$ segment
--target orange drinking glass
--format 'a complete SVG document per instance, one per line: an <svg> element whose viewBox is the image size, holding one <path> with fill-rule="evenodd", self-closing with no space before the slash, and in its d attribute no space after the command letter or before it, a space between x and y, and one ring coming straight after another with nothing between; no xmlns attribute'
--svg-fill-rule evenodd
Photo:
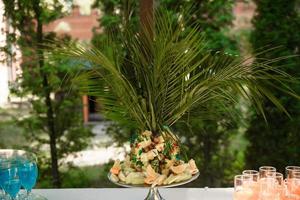
<svg viewBox="0 0 300 200"><path fill-rule="evenodd" d="M275 173L276 172L276 168L271 166L263 166L259 168L259 178L266 178L268 174L269 177L271 173Z"/></svg>
<svg viewBox="0 0 300 200"><path fill-rule="evenodd" d="M300 166L287 166L285 169L286 177L287 179L292 178L293 178L293 174L297 172L300 172Z"/></svg>
<svg viewBox="0 0 300 200"><path fill-rule="evenodd" d="M248 175L251 176L253 181L257 182L259 179L259 172L255 170L245 170L241 173L244 175Z"/></svg>
<svg viewBox="0 0 300 200"><path fill-rule="evenodd" d="M251 185L253 181L252 182L252 177L248 175L236 175L234 179L234 195L233 199L236 200L252 200L253 195L253 191L252 190Z"/></svg>
<svg viewBox="0 0 300 200"><path fill-rule="evenodd" d="M299 197L300 200L300 171L294 171L292 174L292 178L293 176L292 181L293 179L292 183L293 193Z"/></svg>
<svg viewBox="0 0 300 200"><path fill-rule="evenodd" d="M251 177L252 180L250 186L251 189L253 194L252 195L251 200L258 200L259 196L259 183L258 185L259 177L259 172L255 170L245 170L241 173L244 175L247 175Z"/></svg>
<svg viewBox="0 0 300 200"><path fill-rule="evenodd" d="M283 178L283 174L282 174L278 172L275 173L276 184L275 182L276 186L275 185L276 189L275 191L276 195L276 199L280 200L284 200L283 199L285 195L285 183Z"/></svg>
<svg viewBox="0 0 300 200"><path fill-rule="evenodd" d="M292 178L290 178L286 179L286 190L285 199L290 200L300 200L300 171L299 174L299 178L297 174Z"/></svg>
<svg viewBox="0 0 300 200"><path fill-rule="evenodd" d="M278 190L276 181L275 177L264 177L266 178L261 178L259 181L259 200L273 200L278 199Z"/></svg>

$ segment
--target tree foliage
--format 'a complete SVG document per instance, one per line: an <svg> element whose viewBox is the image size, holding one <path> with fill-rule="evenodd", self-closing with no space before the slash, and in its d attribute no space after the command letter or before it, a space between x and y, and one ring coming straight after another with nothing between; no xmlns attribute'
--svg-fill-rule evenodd
<svg viewBox="0 0 300 200"><path fill-rule="evenodd" d="M47 33L43 31L43 26L65 14L62 12L63 4L57 1L49 2L37 0L8 0L4 1L5 7L5 14L11 25L15 31L12 33L8 33L7 42L8 46L15 42L20 47L22 54L22 74L18 79L12 90L16 95L23 97L31 96L30 100L32 111L29 116L26 116L17 122L26 129L24 133L29 143L24 146L32 151L36 151L40 160L40 166L42 170L42 178L48 178L51 172L53 187L59 187L61 183L59 173L60 160L69 154L87 147L87 138L92 136L91 132L85 127L84 128L80 113L81 109L81 100L78 90L70 90L71 84L70 82L65 81L68 74L72 74L76 70L70 60L62 59L53 61L50 58L49 50L42 48L48 41L57 38L54 33ZM45 146L49 146L50 152L44 153ZM67 38L60 38L60 40L70 40ZM21 35L16 35L17 31Z"/></svg>
<svg viewBox="0 0 300 200"><path fill-rule="evenodd" d="M264 105L268 122L268 126L264 123L262 117L253 115L250 126L247 132L247 138L250 142L247 152L247 165L252 168L256 168L261 165L273 165L282 171L286 165L299 165L300 145L300 102L280 91L276 90L270 91L280 100L292 117L290 118L275 108L268 100ZM254 50L264 46L281 46L280 51L265 52L262 56L268 58L272 58L282 56L299 54L300 44L300 16L297 10L297 0L288 1L280 0L275 1L269 0L255 1L257 5L257 14L253 20L255 30L252 32L251 40ZM280 61L278 64L282 66L282 70L297 77L300 77L300 58L298 56L291 59ZM300 93L300 84L291 83L287 85L298 94Z"/></svg>
<svg viewBox="0 0 300 200"><path fill-rule="evenodd" d="M231 38L228 33L234 17L232 11L235 2L231 0L225 0L211 1L207 0L201 1L188 1L182 0L178 1L172 0L160 0L155 2L155 7L164 7L173 20L175 20L180 16L182 22L187 22L189 27L198 24L200 24L199 30L203 33L205 33L206 40L208 41L207 48L215 51L222 50L233 54L237 54L236 41ZM101 9L104 14L99 20L99 24L105 33L113 33L117 38L119 33L122 33L125 19L133 29L138 30L139 18L139 6L140 1L135 0L131 1L111 0L96 0L94 6ZM106 34L99 33L95 33L93 40L95 45L108 36ZM189 12L182 16L184 8L188 8ZM130 9L130 13L126 11Z"/></svg>

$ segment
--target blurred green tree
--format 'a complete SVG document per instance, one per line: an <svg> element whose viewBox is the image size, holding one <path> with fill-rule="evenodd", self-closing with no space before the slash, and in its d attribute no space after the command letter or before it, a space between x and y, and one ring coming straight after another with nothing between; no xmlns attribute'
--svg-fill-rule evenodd
<svg viewBox="0 0 300 200"><path fill-rule="evenodd" d="M195 108L193 113L186 119L175 125L174 129L178 135L182 137L184 144L188 146L190 156L196 159L202 175L198 181L192 184L199 186L221 186L230 185L233 174L242 167L243 155L235 149L231 148L231 141L237 133L240 122L234 119L232 115L214 115L213 120L202 120L201 115L214 114L216 110L220 109L220 106L215 105L211 105L211 110L206 112L197 112L202 108ZM234 1L228 0L213 1L207 0L194 2L190 1L163 0L155 2L155 6L160 6L165 7L168 11L170 16L174 16L174 20L177 20L177 16L181 15L183 27L185 22L192 23L187 25L200 24L207 41L207 49L215 51L223 51L234 54L238 53L236 46L236 41L230 38L228 31L234 18L232 12ZM97 46L107 39L107 33L112 33L116 39L120 39L119 34L122 34L124 18L129 20L127 22L136 32L139 28L139 7L141 1L101 0L97 0L94 6L102 10L103 15L99 20L103 33L94 33L93 44ZM130 134L135 130L123 124L115 125L108 129L108 134L112 135L120 144L128 140ZM235 105L227 105L229 110L235 110ZM189 12L184 14L183 8L188 8Z"/></svg>
<svg viewBox="0 0 300 200"><path fill-rule="evenodd" d="M71 90L71 83L68 78L76 69L76 64L69 60L52 60L47 48L44 48L50 40L58 39L54 33L47 33L43 31L43 26L56 19L64 15L63 8L70 1L56 1L50 2L39 0L4 0L5 8L5 15L15 31L7 33L7 51L9 54L9 46L13 43L19 44L22 54L22 74L18 81L19 85L14 85L12 91L19 96L32 95L31 101L32 111L29 117L26 117L18 122L25 128L25 135L29 142L26 147L38 151L38 155L41 161L42 178L48 178L50 172L52 175L52 182L54 187L61 187L61 180L59 172L60 159L87 146L87 138L92 136L90 130L84 127L81 115L81 99L79 93L75 88ZM50 145L50 160L47 153L45 154L45 145ZM59 38L64 41L69 38ZM20 35L15 34L19 31Z"/></svg>
<svg viewBox="0 0 300 200"><path fill-rule="evenodd" d="M214 51L221 50L229 53L236 54L238 53L235 40L230 37L229 30L234 17L232 12L235 0L224 0L212 1L208 0L200 1L186 1L182 0L178 1L174 0L161 0L159 1L155 1L155 6L161 6L166 8L171 16L172 14L175 20L177 15L183 14L182 10L186 7L189 11L189 13L184 13L187 15L182 16L183 20L182 21L196 22L201 25L201 29L205 34L205 36L208 41L208 47ZM93 7L100 8L103 14L99 20L100 27L104 31L101 33L95 33L93 39L94 44L100 44L103 39L107 37L107 33L113 33L118 39L118 34L122 33L123 19L125 18L129 19L128 22L134 30L138 30L139 18L139 11L140 1L134 0L130 1L114 0L96 0ZM194 20L184 20L192 18ZM130 10L130 12L126 11Z"/></svg>
<svg viewBox="0 0 300 200"><path fill-rule="evenodd" d="M292 119L276 109L270 102L265 102L265 107L268 124L265 123L262 116L253 115L251 121L250 125L245 135L249 141L249 145L247 149L246 163L248 168L257 168L262 165L274 165L278 170L283 171L285 165L300 165L299 157L300 153L300 102L293 98L279 91L273 91L276 97L280 99L282 103L290 114ZM268 58L272 58L282 56L286 56L299 54L300 44L300 19L299 10L297 10L297 4L298 0L284 1L286 0L255 0L257 7L256 14L253 20L254 30L251 36L251 40L254 51L264 46L281 47L278 51L266 52L262 56ZM300 77L300 56L278 62L284 71L297 77ZM290 86L296 93L300 94L300 85L290 84Z"/></svg>

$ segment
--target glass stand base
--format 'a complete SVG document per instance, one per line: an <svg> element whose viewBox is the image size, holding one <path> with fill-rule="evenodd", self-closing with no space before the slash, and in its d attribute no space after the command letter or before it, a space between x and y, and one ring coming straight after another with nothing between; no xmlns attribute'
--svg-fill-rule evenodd
<svg viewBox="0 0 300 200"><path fill-rule="evenodd" d="M160 194L157 187L151 187L149 190L147 197L146 196L145 200L165 200Z"/></svg>

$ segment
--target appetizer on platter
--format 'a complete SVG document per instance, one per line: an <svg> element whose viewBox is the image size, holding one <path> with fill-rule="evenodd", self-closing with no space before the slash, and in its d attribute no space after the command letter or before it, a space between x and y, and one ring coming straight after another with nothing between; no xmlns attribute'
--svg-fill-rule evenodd
<svg viewBox="0 0 300 200"><path fill-rule="evenodd" d="M189 179L199 171L193 159L189 160L186 164L180 157L180 149L178 143L170 137L163 137L162 135L154 136L151 131L145 131L141 134L135 135L131 138L131 152L126 157L124 161L116 160L114 164L110 170L111 174L111 179L115 182L119 182L127 184L138 185L144 184L153 186L160 185L167 185L184 181Z"/></svg>

